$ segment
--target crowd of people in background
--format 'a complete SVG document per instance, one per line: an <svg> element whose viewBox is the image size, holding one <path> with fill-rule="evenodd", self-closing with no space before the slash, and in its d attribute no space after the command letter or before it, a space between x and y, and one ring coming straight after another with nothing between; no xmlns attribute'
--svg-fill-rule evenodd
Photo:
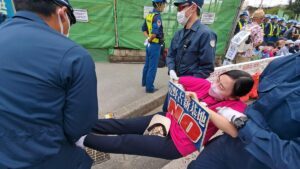
<svg viewBox="0 0 300 169"><path fill-rule="evenodd" d="M255 50L259 51L261 51L257 53L263 58L267 57L280 56L284 56L300 52L299 50L300 40L300 35L299 37L300 29L300 23L295 20L291 20L287 21L283 18L279 18L276 15L272 16L267 14L265 17L265 22L261 25L264 31L264 43L258 48Z"/></svg>
<svg viewBox="0 0 300 169"><path fill-rule="evenodd" d="M251 48L251 57L245 57L246 53L238 53L237 58L241 55L245 58L249 59L246 61L261 59L278 56L285 56L293 54L300 52L300 22L293 20L286 20L285 18L281 18L276 15L265 14L263 22L259 24L263 33L263 40L258 44L253 45L253 48ZM248 25L254 24L253 17L248 22L248 12L242 12L240 15L240 20L239 20L235 29L234 34L236 34L243 30L247 29ZM257 35L254 36L252 32L252 39L250 38L253 42L257 39L260 37ZM245 62L238 60L237 59L236 63Z"/></svg>

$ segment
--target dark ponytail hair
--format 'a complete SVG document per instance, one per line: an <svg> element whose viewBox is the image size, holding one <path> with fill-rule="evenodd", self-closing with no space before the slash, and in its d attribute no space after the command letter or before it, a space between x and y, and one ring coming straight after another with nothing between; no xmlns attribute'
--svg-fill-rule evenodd
<svg viewBox="0 0 300 169"><path fill-rule="evenodd" d="M236 96L240 97L245 95L249 93L251 90L253 86L254 82L250 74L244 71L238 70L232 70L225 72L220 75L226 75L235 80L234 87L233 86L232 96Z"/></svg>

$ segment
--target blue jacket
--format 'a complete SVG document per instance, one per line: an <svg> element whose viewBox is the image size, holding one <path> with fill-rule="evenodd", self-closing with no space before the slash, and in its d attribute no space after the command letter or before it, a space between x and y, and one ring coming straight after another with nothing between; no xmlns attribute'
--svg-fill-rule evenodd
<svg viewBox="0 0 300 169"><path fill-rule="evenodd" d="M270 22L270 24L268 28L268 32L269 32L268 36L269 36L271 29L271 25L272 27L273 32L272 30L272 34L271 38L272 36L275 37L277 36L277 32L279 29L278 28L278 24L273 22Z"/></svg>
<svg viewBox="0 0 300 169"><path fill-rule="evenodd" d="M155 36L161 40L165 39L164 38L163 28L161 16L159 11L155 9L152 10L154 11L150 13L155 13L157 14L153 17L152 26L152 32L150 33L155 34L157 35ZM145 19L143 24L142 26L142 30L143 32L147 31L149 35L148 27L147 29L146 19Z"/></svg>
<svg viewBox="0 0 300 169"><path fill-rule="evenodd" d="M0 58L0 155L0 168L17 168L30 167L38 164L56 155L65 145L69 147L72 146L77 149L74 142L84 135L90 132L91 128L97 120L97 114L98 110L95 68L94 63L87 51L75 43L51 28L37 15L30 12L23 11L17 13L15 17L0 26L0 49L1 53ZM58 163L56 168L60 168Z"/></svg>
<svg viewBox="0 0 300 169"><path fill-rule="evenodd" d="M259 94L259 99L247 108L246 113L249 119L246 124L239 132L239 136L246 145L246 150L263 163L273 169L298 169L300 165L300 85L300 70L299 66L300 60L300 54L295 54L297 55L288 56L276 59L265 69L261 77L258 90Z"/></svg>
<svg viewBox="0 0 300 169"><path fill-rule="evenodd" d="M242 19L240 19L240 21L239 20L238 22L235 29L234 34L234 35L241 31L240 29L239 21L242 25L242 29L247 23L245 22L248 22Z"/></svg>
<svg viewBox="0 0 300 169"><path fill-rule="evenodd" d="M201 78L207 78L214 70L215 54L217 35L213 32L206 26L200 23L200 20L198 20L192 25L191 29L182 29L176 32L172 40L171 45L168 51L167 59L167 65L170 70L175 70L178 76L193 76Z"/></svg>
<svg viewBox="0 0 300 169"><path fill-rule="evenodd" d="M270 23L262 23L263 26L264 24L264 36L267 37L270 33Z"/></svg>

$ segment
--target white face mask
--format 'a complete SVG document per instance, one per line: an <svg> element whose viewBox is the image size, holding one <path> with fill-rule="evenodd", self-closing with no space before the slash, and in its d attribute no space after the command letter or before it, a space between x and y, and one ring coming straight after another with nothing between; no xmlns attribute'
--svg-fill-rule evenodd
<svg viewBox="0 0 300 169"><path fill-rule="evenodd" d="M192 14L191 13L189 17L186 17L185 15L186 11L187 11L193 6L191 6L186 10L182 10L184 11L177 12L177 19L178 23L179 23L184 26L185 26Z"/></svg>
<svg viewBox="0 0 300 169"><path fill-rule="evenodd" d="M209 90L209 95L213 97L218 100L225 100L225 97L221 95L221 93L216 84L214 82L211 86L211 88Z"/></svg>
<svg viewBox="0 0 300 169"><path fill-rule="evenodd" d="M68 30L66 36L64 33L64 26L63 26L61 18L59 14L58 13L58 18L60 29L60 33L65 36L68 37L69 37L69 33L71 25L70 27L70 21L67 14L66 13L66 17L68 21Z"/></svg>

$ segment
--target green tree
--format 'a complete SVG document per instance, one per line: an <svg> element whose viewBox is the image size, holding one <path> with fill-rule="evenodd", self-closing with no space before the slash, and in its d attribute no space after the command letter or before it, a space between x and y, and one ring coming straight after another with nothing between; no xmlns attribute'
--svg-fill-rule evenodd
<svg viewBox="0 0 300 169"><path fill-rule="evenodd" d="M287 9L291 11L295 14L294 18L297 19L300 15L300 0L295 0L294 2L291 0L289 0L289 4L287 8Z"/></svg>

